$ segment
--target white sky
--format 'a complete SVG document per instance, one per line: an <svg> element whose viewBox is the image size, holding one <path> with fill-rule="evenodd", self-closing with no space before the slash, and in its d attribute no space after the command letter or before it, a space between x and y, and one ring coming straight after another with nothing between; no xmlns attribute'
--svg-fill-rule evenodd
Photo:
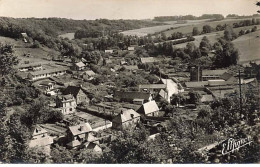
<svg viewBox="0 0 260 167"><path fill-rule="evenodd" d="M115 19L141 19L152 18L155 16L161 16L184 15L190 14L198 16L204 14L221 14L225 15L230 14L249 15L257 13L258 8L255 4L257 0L0 0L0 16L17 17L59 17L77 19L96 19L100 18Z"/></svg>

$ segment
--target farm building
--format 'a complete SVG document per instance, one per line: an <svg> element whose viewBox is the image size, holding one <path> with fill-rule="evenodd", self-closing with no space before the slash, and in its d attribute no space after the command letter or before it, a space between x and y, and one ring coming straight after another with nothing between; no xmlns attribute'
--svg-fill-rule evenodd
<svg viewBox="0 0 260 167"><path fill-rule="evenodd" d="M136 125L140 120L140 114L139 114L135 111L132 109L128 109L130 110L121 111L121 113L116 116L112 121L112 128L120 130L124 129L129 128L135 127Z"/></svg>
<svg viewBox="0 0 260 167"><path fill-rule="evenodd" d="M75 98L74 99L73 95L69 94L67 95L58 95L56 98L56 106L64 115L74 113L76 109L76 105L77 106Z"/></svg>
<svg viewBox="0 0 260 167"><path fill-rule="evenodd" d="M67 69L63 68L56 68L52 69L43 70L39 71L31 72L26 76L28 77L30 81L34 81L40 79L51 77L58 76L66 74Z"/></svg>

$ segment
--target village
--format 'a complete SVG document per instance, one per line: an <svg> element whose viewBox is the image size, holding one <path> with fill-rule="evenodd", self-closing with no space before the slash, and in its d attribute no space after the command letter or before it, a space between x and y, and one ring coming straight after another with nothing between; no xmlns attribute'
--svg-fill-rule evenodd
<svg viewBox="0 0 260 167"><path fill-rule="evenodd" d="M7 37L0 33L0 55L14 56L13 62L1 71L2 77L0 81L0 106L2 134L4 149L9 151L9 139L4 136L14 135L24 153L17 152L22 157L9 162L18 162L25 158L24 162L43 163L120 163L195 163L227 163L230 158L234 162L241 157L238 151L231 155L222 155L220 150L223 143L234 137L247 137L254 140L250 148L257 150L260 142L259 129L260 70L259 59L245 59L251 55L246 55L236 48L242 38L259 41L260 25L259 16L251 18L243 18L227 24L213 26L205 25L216 21L202 20L203 26L200 32L195 31L201 21L177 20L175 24L186 26L192 25L192 32L187 33L175 32L166 37L167 32L176 29L169 29L142 37L124 35L120 30L105 32L103 25L99 29L88 29L90 33L85 30L77 30L73 38L56 36L52 38L43 35L35 30L18 29L14 37ZM244 157L249 155L250 151L242 151ZM104 25L108 20L99 20ZM0 66L5 67L5 59ZM0 158L0 162L8 162ZM163 16L156 19L165 19ZM160 24L156 22L148 24Z"/></svg>
<svg viewBox="0 0 260 167"><path fill-rule="evenodd" d="M50 149L52 145L57 144L67 147L69 149L86 148L97 153L102 153L102 145L110 142L115 138L118 131L122 131L128 129L133 129L141 122L150 132L151 139L160 133L166 121L175 114L186 120L194 120L198 115L198 108L207 106L212 102L218 99L227 97L239 91L239 82L244 89L248 88L259 89L257 79L253 76L247 77L245 72L238 73L227 69L212 70L208 69L204 69L198 66L189 67L184 65L180 71L171 72L170 68L166 70L160 70L155 79L156 82L144 84L140 84L134 89L118 89L112 80L112 76L116 76L123 72L123 75L146 73L150 71L140 68L135 64L149 65L164 61L165 60L152 57L142 57L134 62L117 56L118 52L125 52L125 54L134 54L138 46L132 46L125 50L104 50L104 54L106 58L100 61L109 71L105 82L100 84L94 82L98 76L91 68L89 61L83 58L73 62L70 58L59 60L52 59L48 60L42 60L29 53L18 56L22 60L16 67L19 71L18 76L24 80L29 82L50 100L48 102L50 110L60 111L64 117L61 121L50 124L39 124L35 127L31 141L29 143L29 147L44 147L46 151L50 153ZM162 100L169 104L174 103L176 108L180 108L182 112L168 113L161 104ZM22 39L25 43L29 42L28 37L26 33L21 33ZM98 100L92 96L96 93ZM247 67L252 71L253 67Z"/></svg>

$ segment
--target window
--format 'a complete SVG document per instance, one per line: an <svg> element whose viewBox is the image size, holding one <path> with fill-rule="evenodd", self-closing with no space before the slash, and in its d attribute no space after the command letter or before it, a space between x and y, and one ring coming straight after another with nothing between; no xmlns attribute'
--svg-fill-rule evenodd
<svg viewBox="0 0 260 167"><path fill-rule="evenodd" d="M71 111L72 111L72 108L68 109Z"/></svg>

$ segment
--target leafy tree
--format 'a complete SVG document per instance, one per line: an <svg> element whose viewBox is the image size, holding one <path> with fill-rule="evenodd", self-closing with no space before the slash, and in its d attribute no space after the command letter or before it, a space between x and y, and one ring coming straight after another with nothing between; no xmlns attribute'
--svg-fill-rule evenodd
<svg viewBox="0 0 260 167"><path fill-rule="evenodd" d="M195 36L200 34L199 29L198 31L198 27L193 27L192 35Z"/></svg>
<svg viewBox="0 0 260 167"><path fill-rule="evenodd" d="M14 54L13 47L12 45L4 45L0 44L0 72L2 76L12 73L14 70L13 66L17 64L18 63L18 59L17 58Z"/></svg>
<svg viewBox="0 0 260 167"><path fill-rule="evenodd" d="M39 147L32 147L34 148L29 148L26 150L25 151L23 157L23 162L28 163L38 164L41 163L48 163L50 162L50 158L48 154L44 152L43 148Z"/></svg>
<svg viewBox="0 0 260 167"><path fill-rule="evenodd" d="M72 163L73 161L73 154L70 152L72 151L70 151L64 147L60 146L56 144L54 148L51 151L51 158L54 163Z"/></svg>
<svg viewBox="0 0 260 167"><path fill-rule="evenodd" d="M179 93L180 94L173 94L170 99L171 99L171 103L172 105L176 105L178 108L179 105L184 103L185 101L185 96L184 98L183 94Z"/></svg>
<svg viewBox="0 0 260 167"><path fill-rule="evenodd" d="M189 93L190 99L189 99L191 104L198 104L200 102L201 96L198 92L190 91Z"/></svg>
<svg viewBox="0 0 260 167"><path fill-rule="evenodd" d="M204 24L202 33L208 33L212 32L212 27L209 25L205 25Z"/></svg>

